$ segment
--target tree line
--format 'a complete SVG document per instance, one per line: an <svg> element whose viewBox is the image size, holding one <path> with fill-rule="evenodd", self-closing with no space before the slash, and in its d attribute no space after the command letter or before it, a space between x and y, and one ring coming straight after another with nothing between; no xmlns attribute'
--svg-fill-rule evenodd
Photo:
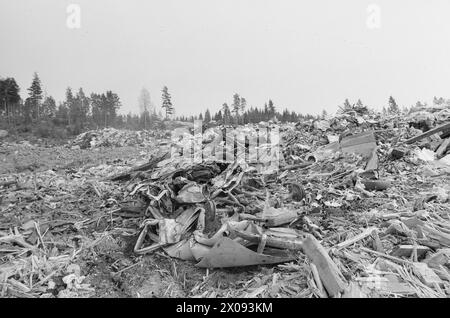
<svg viewBox="0 0 450 318"><path fill-rule="evenodd" d="M302 114L280 107L276 107L274 102L270 98L262 107L249 106L245 97L235 93L230 104L224 102L216 113L212 114L209 109L197 115L185 116L175 116L175 109L168 89L165 85L161 92L161 107L158 112L150 97L150 93L143 87L138 98L139 114L131 114L123 115L118 113L121 103L119 96L108 89L107 92L86 94L82 88L74 92L69 86L65 93L65 99L57 104L53 97L45 93L39 75L34 72L31 84L27 91L27 98L23 101L20 96L20 89L14 78L0 78L0 125L10 127L19 127L24 131L30 131L30 127L34 127L39 135L51 135L56 131L62 134L78 134L87 129L95 129L109 127L132 129L145 129L164 128L164 121L170 119L182 121L192 121L198 119L219 124L231 125L254 123L271 120L283 122L295 122L311 119L324 118L328 115L325 110L319 115ZM367 113L370 108L359 99L355 104L346 99L339 107L338 112L345 112L354 111L361 114ZM387 105L382 111L386 114L399 114L401 110L394 98L390 96ZM433 104L440 106L444 105L449 106L450 100L434 97ZM415 104L416 108L427 107L427 104L419 101ZM404 107L403 111L409 110Z"/></svg>
<svg viewBox="0 0 450 318"><path fill-rule="evenodd" d="M65 99L57 104L53 97L44 93L44 89L38 74L34 72L31 84L27 91L27 96L24 101L20 96L20 88L15 79L11 77L7 78L0 78L0 125L12 129L16 129L20 132L34 131L43 137L51 136L57 134L62 136L78 134L88 129L95 129L109 127L137 129L150 128L150 124L161 122L163 118L161 111L157 114L155 109L150 113L149 93L146 97L146 92L140 97L143 109L139 115L128 114L124 115L117 113L122 105L119 95L109 90L105 92L86 94L82 88L75 91L68 87L65 93ZM168 89L165 85L162 90L162 109L164 109L166 118L175 112Z"/></svg>
<svg viewBox="0 0 450 318"><path fill-rule="evenodd" d="M281 122L296 122L304 120L325 118L329 115L324 109L320 115L315 115L298 113L294 111L289 111L286 107L282 111L278 111L273 101L270 99L261 107L253 107L247 108L247 102L245 98L236 93L232 96L232 102L229 106L225 101L219 111L212 115L208 108L205 112L195 116L182 116L176 117L177 120L186 121L192 121L198 119L208 122L213 121L220 124L239 124L258 123L262 121L268 121L273 120ZM371 109L360 100L359 98L356 103L351 103L349 99L345 99L342 105L338 105L338 113L355 112L361 115L369 112ZM388 105L382 109L382 114L400 114L401 110L394 98L391 95L388 100ZM442 98L434 98L433 105L445 104L446 100ZM415 107L427 107L426 103L417 102ZM402 111L409 111L410 108L404 107ZM450 105L450 99L447 104Z"/></svg>
<svg viewBox="0 0 450 318"><path fill-rule="evenodd" d="M317 118L317 116L308 114L304 115L294 111L290 111L286 108L281 111L277 110L273 101L270 99L261 107L252 106L248 107L246 98L236 93L232 96L232 101L230 105L225 101L216 113L212 114L209 109L199 115L183 116L179 116L175 117L176 120L185 121L191 121L199 119L208 123L213 121L218 124L232 125L253 123L257 123L264 121L295 122L301 120Z"/></svg>
<svg viewBox="0 0 450 318"><path fill-rule="evenodd" d="M23 101L19 95L20 89L14 78L7 78L0 81L0 99L4 107L0 111L4 122L6 120L9 125L22 126L25 131L32 125L40 125L42 130L49 129L53 127L65 127L70 134L78 134L90 126L105 127L117 124L118 117L117 112L121 104L119 96L111 91L107 91L103 93L93 93L88 97L81 87L75 94L70 87L66 89L65 100L57 105L55 99L51 96L44 93L41 81L38 74L34 72L32 81L30 86L27 90L28 94L27 98Z"/></svg>

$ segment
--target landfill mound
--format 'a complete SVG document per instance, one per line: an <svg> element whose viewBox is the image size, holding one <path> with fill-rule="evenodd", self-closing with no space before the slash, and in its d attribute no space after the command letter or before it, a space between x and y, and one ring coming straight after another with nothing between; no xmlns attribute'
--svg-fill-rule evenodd
<svg viewBox="0 0 450 318"><path fill-rule="evenodd" d="M153 145L156 137L161 138L161 132L149 131L145 130L141 131L121 130L113 128L103 128L105 129L94 130L85 132L79 135L67 145L73 149L81 149L105 147L113 147L136 146L147 147Z"/></svg>
<svg viewBox="0 0 450 318"><path fill-rule="evenodd" d="M230 136L220 133L231 127L214 127L196 135L187 130L180 130L170 138L162 140L145 161L126 165L122 162L83 168L65 175L48 172L32 175L24 173L1 180L0 279L3 283L0 297L100 297L101 291L114 290L113 296L158 297L445 297L450 296L450 182L450 126L448 109L418 110L410 114L385 116L359 109L341 113L329 119L283 124L265 123L235 127L234 132L246 138L234 140L233 147L221 148L224 152L218 155L214 149L225 144ZM254 131L279 128L280 137L256 141L257 157L248 150L256 137ZM111 130L91 146L96 148L104 140L128 140L128 132ZM193 161L181 154L192 147L198 147L210 155ZM81 147L87 137L83 134L76 139ZM280 151L280 157L273 157L276 146ZM276 158L278 166L270 166ZM228 153L234 160L226 160Z"/></svg>

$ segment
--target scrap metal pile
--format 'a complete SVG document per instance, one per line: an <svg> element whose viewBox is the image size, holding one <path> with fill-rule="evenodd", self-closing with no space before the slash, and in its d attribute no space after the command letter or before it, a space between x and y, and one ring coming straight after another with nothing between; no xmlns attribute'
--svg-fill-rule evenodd
<svg viewBox="0 0 450 318"><path fill-rule="evenodd" d="M133 252L135 256L160 254L192 263L199 268L215 269L256 266L261 274L250 278L243 286L244 292L205 291L206 284L198 284L189 295L211 296L280 297L448 297L450 293L450 126L448 109L418 110L408 116L384 116L363 110L344 113L329 119L279 125L280 137L259 138L254 132L274 128L276 124L266 123L236 127L235 133L246 137L229 142L230 136L221 133L226 127L216 127L202 132L201 141L188 130L179 131L173 138L161 141L149 160L128 170L102 167L102 181L87 183L98 200L104 200L102 215L95 214L95 222L104 217L110 233L124 233L134 237ZM46 234L36 222L8 231L4 228L0 233L0 252L9 262L0 265L0 277L24 293L49 281L58 264L48 263L63 260L53 255L47 259L51 250L42 237ZM79 267L66 265L76 262L76 255L81 251L76 249L66 256L64 274L71 287L82 284ZM38 283L27 285L16 269L21 262L36 271L40 260L46 264ZM24 258L17 245L29 252L39 248L47 251L38 258ZM193 160L181 154L197 146L207 155ZM216 146L232 143L233 147L223 147L223 157L215 152ZM75 224L78 230L91 221L85 219ZM87 248L95 246L100 240L93 238ZM78 176L94 176L83 169ZM9 186L6 182L0 185L3 194ZM257 155L247 149L255 145ZM236 160L226 160L228 153ZM267 268L276 269L267 275ZM281 150L278 157L274 149Z"/></svg>
<svg viewBox="0 0 450 318"><path fill-rule="evenodd" d="M195 164L182 157L163 155L156 157L137 173L117 176L113 179L132 178L127 187L129 196L142 202L141 214L145 218L134 250L138 255L163 250L172 257L196 262L197 267L220 268L290 262L298 259L299 251L307 255L310 262L317 294L322 297L342 295L406 295L443 297L450 292L449 278L450 236L449 208L448 157L450 124L445 120L433 124L444 123L424 133L410 126L410 122L399 117L383 119L346 113L329 121L323 120L311 124L285 125L282 129L283 137L279 144L285 155L279 170L264 173L255 165L238 159L231 163L213 158ZM420 156L425 148L435 154L425 161ZM202 143L204 149L213 141L213 136ZM436 137L438 132L444 132L444 138ZM239 126L238 131L249 129Z"/></svg>

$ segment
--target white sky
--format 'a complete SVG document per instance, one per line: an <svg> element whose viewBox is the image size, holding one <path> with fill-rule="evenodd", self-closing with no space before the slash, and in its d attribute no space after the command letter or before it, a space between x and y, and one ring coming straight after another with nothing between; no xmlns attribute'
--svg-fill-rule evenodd
<svg viewBox="0 0 450 318"><path fill-rule="evenodd" d="M82 86L86 93L112 90L119 95L123 103L122 112L138 111L137 99L142 86L148 87L154 104L161 105L161 87L168 85L177 114L197 114L209 107L214 112L225 102L231 103L233 94L237 92L246 98L249 105L262 106L270 97L278 108L286 108L305 113L319 113L323 108L333 113L346 97L355 102L359 98L368 105L379 108L387 104L389 95L393 95L400 106L415 104L417 100L429 101L435 96L450 97L450 0L406 0L384 1L344 0L340 1L258 0L70 0L0 0L0 76L16 78L21 88L21 96L25 97L34 71L39 72L46 93L62 101L67 85L76 90ZM68 29L66 8L71 2L81 5L81 29ZM368 17L367 8L373 2L381 7L381 29L369 29L365 23Z"/></svg>

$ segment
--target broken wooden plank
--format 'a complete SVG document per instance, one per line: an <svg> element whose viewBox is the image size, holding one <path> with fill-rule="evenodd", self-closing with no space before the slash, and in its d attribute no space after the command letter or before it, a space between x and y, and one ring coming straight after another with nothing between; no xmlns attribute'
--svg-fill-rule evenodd
<svg viewBox="0 0 450 318"><path fill-rule="evenodd" d="M440 249L423 261L426 263L431 267L434 268L438 268L441 266L445 265L450 264L450 248L443 248L445 249Z"/></svg>
<svg viewBox="0 0 450 318"><path fill-rule="evenodd" d="M418 262L414 262L413 265L413 270L414 272L424 284L430 287L434 287L434 284L442 284L443 282L435 272L425 263Z"/></svg>
<svg viewBox="0 0 450 318"><path fill-rule="evenodd" d="M373 246L376 251L383 253L385 252L381 241L377 231L375 231L372 233L373 241Z"/></svg>
<svg viewBox="0 0 450 318"><path fill-rule="evenodd" d="M391 254L392 256L399 257L410 257L414 249L415 248L417 252L417 256L419 259L424 257L431 249L425 246L417 245L414 247L414 245L399 245Z"/></svg>
<svg viewBox="0 0 450 318"><path fill-rule="evenodd" d="M447 149L450 145L450 138L446 138L441 144L436 151L436 156L437 158L441 158L445 153Z"/></svg>
<svg viewBox="0 0 450 318"><path fill-rule="evenodd" d="M355 279L361 286L361 290L369 294L376 293L377 297L380 295L391 294L413 295L417 292L407 283L401 282L392 275L388 275L384 276L379 276L359 277Z"/></svg>
<svg viewBox="0 0 450 318"><path fill-rule="evenodd" d="M405 141L406 144L411 144L417 141L419 141L434 134L441 132L441 131L450 130L450 123L447 123L440 126L434 128L422 134L411 138Z"/></svg>
<svg viewBox="0 0 450 318"><path fill-rule="evenodd" d="M327 292L330 297L337 297L346 288L346 284L341 272L328 254L325 249L313 235L308 234L306 238L303 242L303 251L316 266L321 280Z"/></svg>
<svg viewBox="0 0 450 318"><path fill-rule="evenodd" d="M372 227L365 229L363 232L347 240L336 245L335 248L338 250L345 248L352 245L357 242L371 235L372 235L373 232L377 230L375 227Z"/></svg>
<svg viewBox="0 0 450 318"><path fill-rule="evenodd" d="M364 247L360 247L361 250L367 252L380 256L398 263L403 264L412 264L412 262L392 256L388 255L384 253L378 252Z"/></svg>
<svg viewBox="0 0 450 318"><path fill-rule="evenodd" d="M315 282L320 293L321 294L319 294L321 298L327 298L327 296L326 292L324 288L318 272L317 268L314 263L310 263L311 272L312 272Z"/></svg>
<svg viewBox="0 0 450 318"><path fill-rule="evenodd" d="M450 282L450 275L448 271L444 266L440 265L439 268L433 268L434 272L438 275L441 280L446 280L444 281Z"/></svg>
<svg viewBox="0 0 450 318"><path fill-rule="evenodd" d="M439 244L443 245L444 246L450 246L450 234L445 233L432 228L427 225L423 225L425 226L419 226L420 229L430 238L439 242Z"/></svg>

